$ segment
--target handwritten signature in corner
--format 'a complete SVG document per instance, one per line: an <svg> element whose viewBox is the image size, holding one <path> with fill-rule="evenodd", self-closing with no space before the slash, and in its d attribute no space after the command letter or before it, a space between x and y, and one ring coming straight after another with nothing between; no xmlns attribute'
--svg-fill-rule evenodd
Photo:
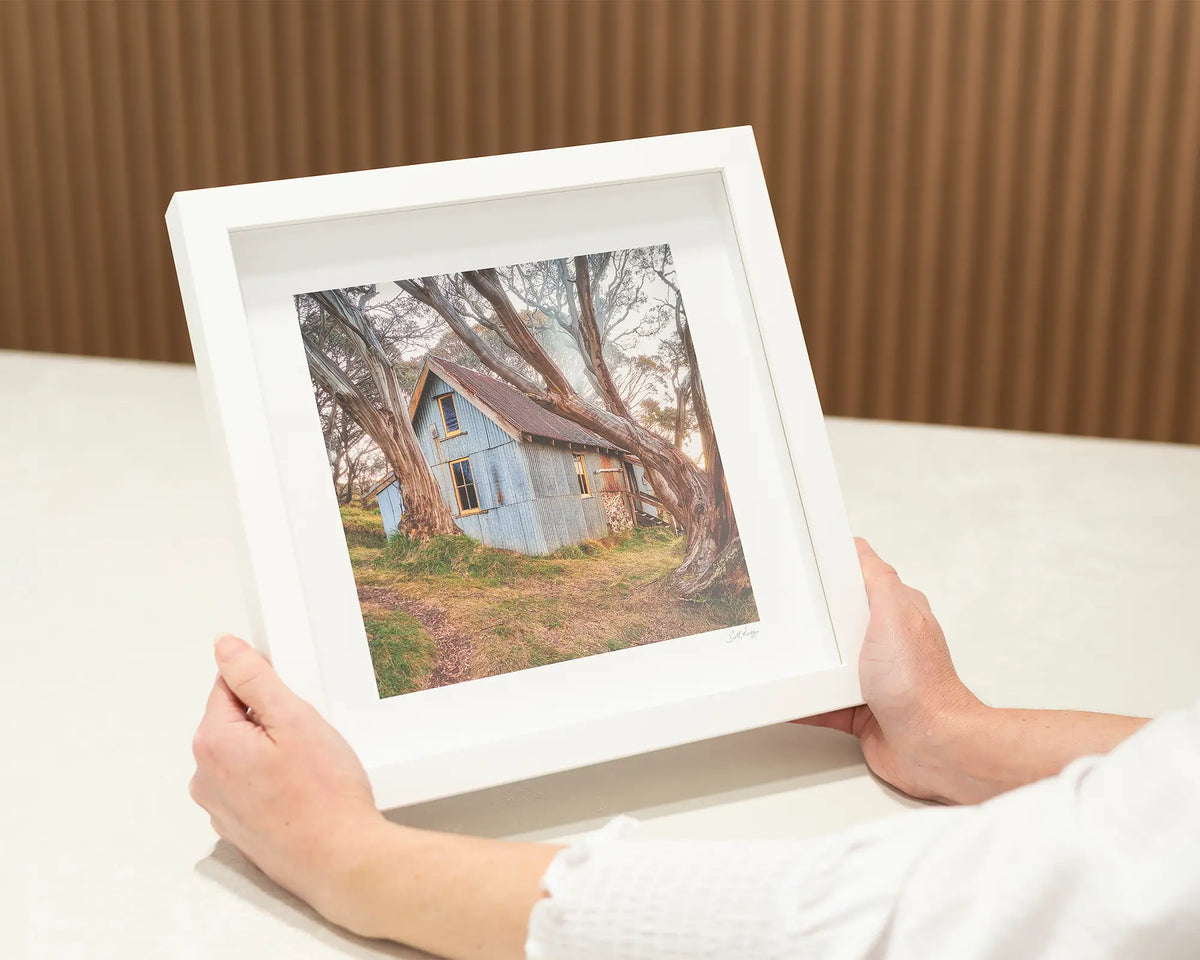
<svg viewBox="0 0 1200 960"><path fill-rule="evenodd" d="M741 639L752 639L758 636L760 631L759 628L752 626L742 626L729 629L725 642L731 643Z"/></svg>

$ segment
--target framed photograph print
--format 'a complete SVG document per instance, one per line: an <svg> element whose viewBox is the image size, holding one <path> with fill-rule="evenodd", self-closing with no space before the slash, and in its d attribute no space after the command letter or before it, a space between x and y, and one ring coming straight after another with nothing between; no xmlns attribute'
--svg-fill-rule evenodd
<svg viewBox="0 0 1200 960"><path fill-rule="evenodd" d="M861 703L856 662L867 619L865 595L753 135L740 128L175 194L167 219L199 374L220 438L244 537L245 583L255 619L254 638L289 684L320 709L360 753L382 807L395 807Z"/></svg>

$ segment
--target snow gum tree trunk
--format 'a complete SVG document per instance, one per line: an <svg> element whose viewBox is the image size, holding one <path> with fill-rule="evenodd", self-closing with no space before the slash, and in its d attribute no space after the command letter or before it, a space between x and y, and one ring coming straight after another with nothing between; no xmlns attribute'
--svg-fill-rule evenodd
<svg viewBox="0 0 1200 960"><path fill-rule="evenodd" d="M312 338L305 336L304 341L311 375L328 391L342 408L377 445L399 481L403 492L404 510L399 529L403 533L417 540L459 532L423 454L408 416L404 394L389 357L369 321L342 291L326 291L312 295L349 339L369 373L373 396L350 379L345 372L328 358Z"/></svg>

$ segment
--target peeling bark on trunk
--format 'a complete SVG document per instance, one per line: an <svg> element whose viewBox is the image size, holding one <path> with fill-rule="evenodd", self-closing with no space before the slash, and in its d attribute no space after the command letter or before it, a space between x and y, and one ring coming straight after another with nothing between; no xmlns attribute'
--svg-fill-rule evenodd
<svg viewBox="0 0 1200 960"><path fill-rule="evenodd" d="M677 285L660 269L659 276L671 289L675 297L674 310L676 328L685 353L690 374L685 385L685 396L691 402L701 440L705 471L710 484L712 511L705 519L713 544L704 544L697 549L706 556L698 560L693 570L685 575L695 591L703 591L719 577L749 582L744 569L744 561L728 488L693 341L683 308L682 295Z"/></svg>
<svg viewBox="0 0 1200 960"><path fill-rule="evenodd" d="M698 373L698 363L689 327L682 321L679 325L680 335L692 373L688 380L688 391L701 440L705 470L711 480L720 526L729 531L726 539L731 540L737 536L736 526L722 462L702 381Z"/></svg>
<svg viewBox="0 0 1200 960"><path fill-rule="evenodd" d="M399 381L382 345L365 317L340 291L328 291L312 295L350 337L367 368L378 398L370 398L350 380L343 371L324 354L310 337L304 336L304 342L311 374L333 397L335 402L375 441L401 485L405 508L399 528L402 533L421 541L437 535L457 533L457 529L418 443L407 413L407 406Z"/></svg>

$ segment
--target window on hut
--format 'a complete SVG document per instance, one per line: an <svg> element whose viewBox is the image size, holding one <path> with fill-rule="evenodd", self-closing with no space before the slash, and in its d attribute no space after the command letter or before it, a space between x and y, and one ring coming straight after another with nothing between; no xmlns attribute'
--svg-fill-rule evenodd
<svg viewBox="0 0 1200 960"><path fill-rule="evenodd" d="M479 502L469 458L464 458L450 462L450 467L460 513L476 512L480 509Z"/></svg>
<svg viewBox="0 0 1200 960"><path fill-rule="evenodd" d="M590 486L582 454L573 454L578 484L580 489L581 497L591 497Z"/></svg>
<svg viewBox="0 0 1200 960"><path fill-rule="evenodd" d="M446 435L458 433L460 429L453 393L442 394L437 398Z"/></svg>

